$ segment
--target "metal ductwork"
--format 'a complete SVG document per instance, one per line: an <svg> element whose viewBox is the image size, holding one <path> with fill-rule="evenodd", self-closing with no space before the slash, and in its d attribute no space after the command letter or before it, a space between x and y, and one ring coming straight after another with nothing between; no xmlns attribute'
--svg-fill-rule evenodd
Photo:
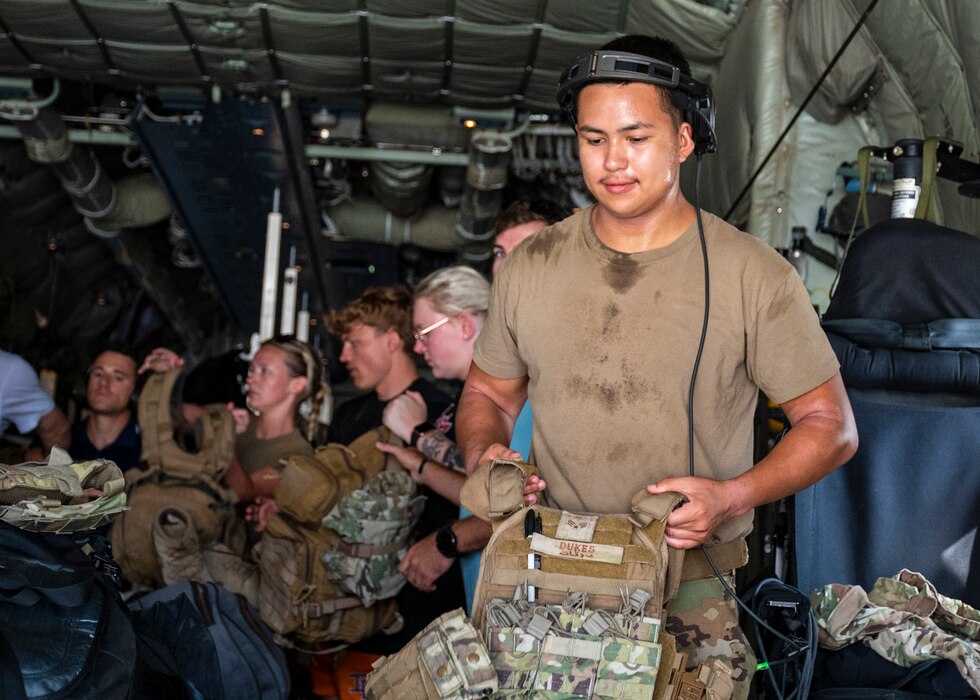
<svg viewBox="0 0 980 700"><path fill-rule="evenodd" d="M334 229L331 233L338 233L353 239L398 245L410 243L436 251L453 251L459 249L459 241L455 232L456 211L443 207L431 206L422 211L418 217L411 219L396 216L376 201L359 199L334 205L327 212Z"/></svg>
<svg viewBox="0 0 980 700"><path fill-rule="evenodd" d="M508 136L491 132L478 132L472 135L470 147L470 159L466 175L466 185L457 215L455 229L461 238L469 242L487 242L492 238L494 231L494 221L500 212L502 204L502 191L508 180L508 168L513 145L512 139Z"/></svg>
<svg viewBox="0 0 980 700"><path fill-rule="evenodd" d="M87 148L72 143L60 114L50 106L58 96L57 81L53 95L41 100L0 100L0 117L14 124L22 135L28 157L33 161L49 166L59 179L77 211L83 216L86 228L92 233L106 240L116 261L150 294L156 305L191 350L199 348L202 342L200 331L195 328L178 302L179 294L166 269L157 265L149 248L138 239L131 237L128 230L146 227L167 219L172 213L172 206L153 174L146 173L129 176L114 183L109 179L96 156Z"/></svg>
<svg viewBox="0 0 980 700"><path fill-rule="evenodd" d="M54 170L79 213L83 216L88 229L97 235L108 238L117 237L123 228L138 228L152 225L169 217L172 209L164 193L151 175L137 175L114 183L109 180L96 156L87 148L76 146L69 141L67 131L60 114L49 106L23 101L0 102L0 116L14 124L23 136L26 151L31 160L48 165Z"/></svg>
<svg viewBox="0 0 980 700"><path fill-rule="evenodd" d="M373 193L383 206L399 217L412 217L424 207L429 196L429 187L433 172L432 167L424 164L383 161L371 163L370 170L370 180Z"/></svg>

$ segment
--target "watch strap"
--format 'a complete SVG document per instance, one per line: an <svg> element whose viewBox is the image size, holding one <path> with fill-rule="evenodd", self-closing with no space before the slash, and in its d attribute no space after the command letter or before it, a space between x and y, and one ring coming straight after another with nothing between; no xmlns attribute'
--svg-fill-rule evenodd
<svg viewBox="0 0 980 700"><path fill-rule="evenodd" d="M458 558L461 554L458 549L458 545L456 536L450 524L446 524L437 531L435 543L437 550L442 556L452 559Z"/></svg>
<svg viewBox="0 0 980 700"><path fill-rule="evenodd" d="M419 424L413 428L410 438L410 447L417 447L419 441L422 435L431 430L436 430L436 426L428 421Z"/></svg>

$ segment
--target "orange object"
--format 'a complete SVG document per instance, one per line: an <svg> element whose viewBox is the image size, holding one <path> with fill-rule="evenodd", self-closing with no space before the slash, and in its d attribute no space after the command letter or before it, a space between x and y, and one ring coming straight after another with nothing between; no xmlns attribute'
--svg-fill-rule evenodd
<svg viewBox="0 0 980 700"><path fill-rule="evenodd" d="M367 674L371 672L373 664L382 656L358 651L340 652L335 655L335 666L334 677L339 700L365 700L364 690Z"/></svg>

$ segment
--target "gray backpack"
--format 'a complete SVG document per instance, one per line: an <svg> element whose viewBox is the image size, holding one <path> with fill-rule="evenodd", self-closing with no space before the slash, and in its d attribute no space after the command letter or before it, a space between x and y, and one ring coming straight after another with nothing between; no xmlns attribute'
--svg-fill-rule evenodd
<svg viewBox="0 0 980 700"><path fill-rule="evenodd" d="M182 582L159 589L132 602L133 623L146 648L153 648L161 657L152 666L170 667L207 700L286 700L291 689L285 654L275 643L271 632L251 605L242 597L214 583Z"/></svg>

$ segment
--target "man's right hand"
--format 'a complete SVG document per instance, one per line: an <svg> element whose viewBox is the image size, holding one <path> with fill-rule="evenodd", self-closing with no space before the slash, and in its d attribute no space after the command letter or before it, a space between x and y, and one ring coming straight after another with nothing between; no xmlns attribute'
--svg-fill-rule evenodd
<svg viewBox="0 0 980 700"><path fill-rule="evenodd" d="M138 374L142 374L147 371L160 372L165 372L180 367L184 366L184 360L173 351L166 348L157 348L149 353L138 370Z"/></svg>

